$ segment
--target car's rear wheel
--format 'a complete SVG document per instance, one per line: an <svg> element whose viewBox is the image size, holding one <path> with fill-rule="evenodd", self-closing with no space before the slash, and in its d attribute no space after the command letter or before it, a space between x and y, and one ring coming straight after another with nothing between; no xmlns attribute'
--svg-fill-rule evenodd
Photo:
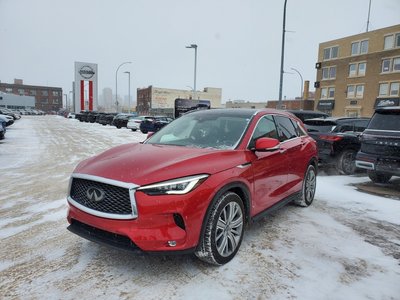
<svg viewBox="0 0 400 300"><path fill-rule="evenodd" d="M375 183L380 183L385 184L383 183L388 183L392 176L393 175L378 172L372 171L368 171L368 175L372 182L373 181Z"/></svg>
<svg viewBox="0 0 400 300"><path fill-rule="evenodd" d="M311 205L314 199L316 188L316 179L317 175L316 173L316 169L313 165L309 165L305 174L302 187L301 196L293 202L296 204L303 207L307 207L307 206Z"/></svg>
<svg viewBox="0 0 400 300"><path fill-rule="evenodd" d="M343 151L338 158L337 163L337 168L340 174L349 175L353 175L356 171L355 156L356 158L357 151L350 149Z"/></svg>
<svg viewBox="0 0 400 300"><path fill-rule="evenodd" d="M222 265L230 261L236 254L241 244L244 232L244 222L245 218L244 213L244 208L242 199L235 192L227 192L218 198L211 208L205 220L205 229L198 248L195 253L198 258L208 263L216 265Z"/></svg>

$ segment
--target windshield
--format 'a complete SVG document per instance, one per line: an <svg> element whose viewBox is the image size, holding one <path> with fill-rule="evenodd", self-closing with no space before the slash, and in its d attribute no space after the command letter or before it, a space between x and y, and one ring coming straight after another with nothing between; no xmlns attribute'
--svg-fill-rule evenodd
<svg viewBox="0 0 400 300"><path fill-rule="evenodd" d="M225 113L227 112L222 110L218 112L207 113L203 112L190 113L177 119L152 136L146 143L151 144L173 145L200 148L233 149L237 146L250 120L250 116L244 114L242 115L237 113L233 114Z"/></svg>
<svg viewBox="0 0 400 300"><path fill-rule="evenodd" d="M400 127L400 111L383 111L381 112L376 112L369 124L368 129L385 130L392 130L399 131Z"/></svg>

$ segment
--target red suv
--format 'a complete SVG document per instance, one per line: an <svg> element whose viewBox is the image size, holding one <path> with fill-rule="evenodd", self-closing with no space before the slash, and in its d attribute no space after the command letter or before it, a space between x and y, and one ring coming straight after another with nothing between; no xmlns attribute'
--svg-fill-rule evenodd
<svg viewBox="0 0 400 300"><path fill-rule="evenodd" d="M79 163L71 177L68 199L69 205L68 219L70 231L90 240L132 250L167 253L195 253L201 260L218 265L225 264L233 258L239 249L246 225L262 217L267 213L290 202L306 207L312 203L316 187L317 149L315 141L308 136L300 120L291 114L283 111L271 110L217 109L192 112L177 119L141 143L122 145Z"/></svg>

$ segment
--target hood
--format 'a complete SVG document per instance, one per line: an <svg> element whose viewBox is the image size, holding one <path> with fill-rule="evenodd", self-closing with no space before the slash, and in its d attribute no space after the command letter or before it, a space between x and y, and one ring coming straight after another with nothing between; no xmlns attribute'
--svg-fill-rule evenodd
<svg viewBox="0 0 400 300"><path fill-rule="evenodd" d="M82 162L77 166L74 172L84 174L98 176L120 181L143 185L181 177L199 174L213 174L239 165L247 162L246 153L249 151L234 150L200 149L166 145L144 144L126 144L110 149L103 153Z"/></svg>

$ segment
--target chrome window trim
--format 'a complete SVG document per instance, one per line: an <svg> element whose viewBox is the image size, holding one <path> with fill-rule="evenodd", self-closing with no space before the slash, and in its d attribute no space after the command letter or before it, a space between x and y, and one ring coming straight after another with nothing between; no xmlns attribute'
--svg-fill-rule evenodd
<svg viewBox="0 0 400 300"><path fill-rule="evenodd" d="M69 184L67 201L72 205L85 212L89 214L104 218L125 220L132 219L136 219L138 216L137 206L135 196L135 192L139 185L134 184L110 179L98 176L84 174L78 173L72 173ZM70 197L72 182L73 178L77 178L82 179L94 181L116 186L128 189L131 205L132 210L132 214L126 215L113 214L100 212L86 207L80 204Z"/></svg>

